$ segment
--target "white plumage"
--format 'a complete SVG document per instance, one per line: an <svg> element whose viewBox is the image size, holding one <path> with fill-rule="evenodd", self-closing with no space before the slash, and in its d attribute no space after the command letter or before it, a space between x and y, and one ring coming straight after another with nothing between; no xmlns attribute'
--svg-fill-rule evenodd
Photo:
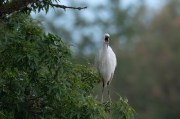
<svg viewBox="0 0 180 119"><path fill-rule="evenodd" d="M109 90L109 85L112 80L116 66L117 65L116 56L115 54L109 45L109 43L110 35L106 33L105 35L104 33L103 42L103 46L100 48L95 57L94 64L99 74L99 76L103 83L102 96L102 102L103 100L103 94L104 86L108 86L109 101L110 100L111 102Z"/></svg>

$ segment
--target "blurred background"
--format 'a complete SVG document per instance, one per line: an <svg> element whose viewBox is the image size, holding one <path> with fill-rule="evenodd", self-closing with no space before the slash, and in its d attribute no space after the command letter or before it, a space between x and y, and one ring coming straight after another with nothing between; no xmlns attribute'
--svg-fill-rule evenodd
<svg viewBox="0 0 180 119"><path fill-rule="evenodd" d="M114 1L106 0L61 0L60 4L68 6L81 7L88 6L88 9L80 10L66 9L66 12L63 9L51 8L47 14L44 12L37 13L33 12L31 14L33 18L41 20L45 28L45 31L52 33L61 37L63 41L73 45L71 48L74 54L73 62L88 65L84 57L87 58L93 65L95 55L100 47L102 46L102 37L104 33L109 33L111 36L110 45L114 51L117 57L117 66L113 80L110 86L111 96L112 100L118 100L118 96L114 93L117 92L122 96L126 96L129 100L129 104L135 109L138 115L135 116L135 119L180 119L180 43L180 0L118 0ZM101 93L102 83L95 90L94 95L98 95L98 99L101 99ZM104 99L108 100L107 91L106 87L104 94Z"/></svg>

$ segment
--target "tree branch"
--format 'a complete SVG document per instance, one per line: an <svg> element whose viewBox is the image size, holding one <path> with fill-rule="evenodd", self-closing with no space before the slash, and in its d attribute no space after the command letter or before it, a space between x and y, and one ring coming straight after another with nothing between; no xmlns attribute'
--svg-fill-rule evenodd
<svg viewBox="0 0 180 119"><path fill-rule="evenodd" d="M86 9L87 7L88 6L84 7L70 7L62 5L57 4L53 4L46 1L46 0L42 0L47 3L53 7L62 8L65 10L67 9L65 8L76 9L81 10L82 9Z"/></svg>
<svg viewBox="0 0 180 119"><path fill-rule="evenodd" d="M1 5L0 8L0 18L2 15L11 14L13 12L23 9L25 7L29 4L34 2L36 0L13 0L9 2L9 3Z"/></svg>
<svg viewBox="0 0 180 119"><path fill-rule="evenodd" d="M41 7L39 6L43 7L42 6L39 2L41 2L43 4L45 3L51 5L53 7L61 8L65 10L67 9L65 8L75 9L82 10L80 9L85 9L88 7L69 7L64 5L54 4L49 2L45 0L41 1L37 0L11 0L10 2L2 5L0 5L0 17L4 15L13 13L13 12L21 10L26 7L28 6L26 5L30 5L35 3L36 5L36 7Z"/></svg>

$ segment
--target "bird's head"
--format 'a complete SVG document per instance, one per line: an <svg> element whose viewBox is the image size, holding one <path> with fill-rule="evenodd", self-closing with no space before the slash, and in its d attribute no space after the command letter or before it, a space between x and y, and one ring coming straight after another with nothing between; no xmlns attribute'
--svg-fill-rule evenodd
<svg viewBox="0 0 180 119"><path fill-rule="evenodd" d="M106 46L108 47L110 36L108 33L105 33L103 39L104 43L108 45Z"/></svg>

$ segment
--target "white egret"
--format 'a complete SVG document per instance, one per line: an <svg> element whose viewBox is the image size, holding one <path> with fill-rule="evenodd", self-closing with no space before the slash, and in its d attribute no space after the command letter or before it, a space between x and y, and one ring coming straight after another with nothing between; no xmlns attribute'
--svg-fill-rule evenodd
<svg viewBox="0 0 180 119"><path fill-rule="evenodd" d="M110 36L107 32L105 35L104 33L103 40L103 46L100 48L95 57L94 64L99 74L99 76L103 83L102 94L102 103L103 101L103 95L104 87L108 86L108 91L109 101L111 102L110 94L109 90L109 86L112 80L114 73L117 63L116 56L115 54L109 45L109 42Z"/></svg>

